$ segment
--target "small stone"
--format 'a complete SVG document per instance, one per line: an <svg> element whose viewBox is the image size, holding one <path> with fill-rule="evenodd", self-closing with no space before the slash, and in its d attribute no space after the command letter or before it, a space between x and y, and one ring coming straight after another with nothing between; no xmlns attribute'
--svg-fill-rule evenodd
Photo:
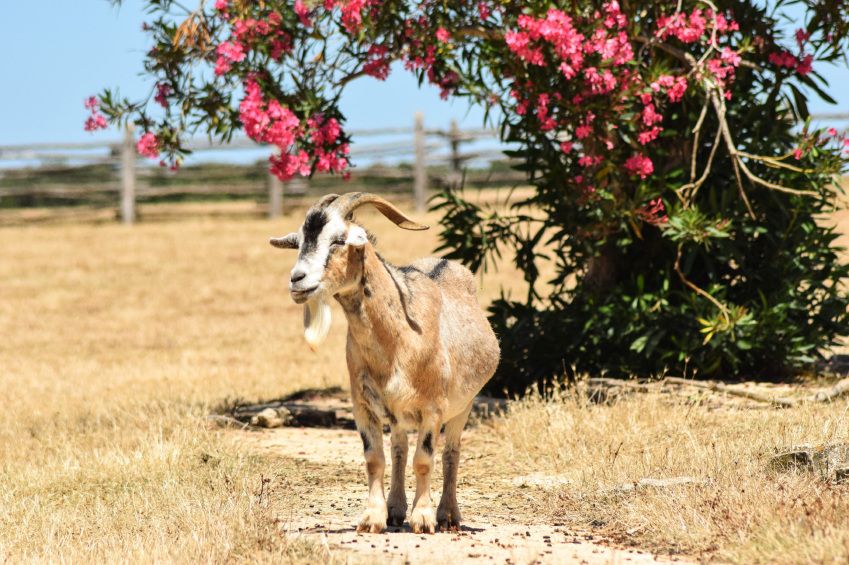
<svg viewBox="0 0 849 565"><path fill-rule="evenodd" d="M843 443L828 443L830 444L807 445L795 446L784 450L771 458L769 462L770 467L777 471L802 471L813 472L819 475L821 479L838 481L845 480L843 471L849 468L849 444Z"/></svg>

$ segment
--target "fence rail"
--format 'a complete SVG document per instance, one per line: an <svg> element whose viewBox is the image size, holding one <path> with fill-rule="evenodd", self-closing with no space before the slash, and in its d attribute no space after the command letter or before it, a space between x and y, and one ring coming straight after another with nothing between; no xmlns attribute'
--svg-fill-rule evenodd
<svg viewBox="0 0 849 565"><path fill-rule="evenodd" d="M246 178L253 170L249 167L242 169L243 179L204 177L203 182L175 184L163 180L168 174L136 158L134 130L128 128L121 140L68 143L37 143L0 146L0 203L4 197L71 199L85 198L103 205L116 205L123 223L132 224L137 220L137 203L146 199L174 195L198 195L217 194L239 196L258 194L267 191L268 215L273 218L282 214L285 194L304 194L315 180L309 182L299 178L284 183L266 171L259 177ZM380 180L381 190L411 193L418 211L425 210L429 187L436 182L458 182L465 163L504 158L500 146L491 143L499 138L495 129L459 129L453 120L447 129L425 128L424 116L418 113L411 127L389 127L350 131L353 139L376 141L352 144L351 154L355 159L372 161L372 165L364 169L354 169L350 186L357 187L359 179ZM267 151L269 155L272 148L260 146L246 138L235 138L228 143L199 139L189 140L185 146L195 154L217 151L232 152L240 150ZM102 167L100 180L64 182L62 176L81 172L86 167ZM495 175L500 182L519 181L521 176L509 170ZM379 165L384 160L405 160L413 165L406 168ZM25 162L28 166L11 168L2 166L4 162ZM491 146L482 146L479 142L488 140ZM318 185L323 182L319 174Z"/></svg>
<svg viewBox="0 0 849 565"><path fill-rule="evenodd" d="M242 167L238 178L227 172L205 174L201 180L178 182L159 168L137 160L133 131L128 129L121 140L62 143L37 143L0 146L0 205L5 197L38 199L44 198L68 201L83 198L96 205L117 207L122 222L132 225L137 219L137 202L171 196L226 195L244 197L254 195L268 202L267 214L273 219L283 213L285 196L304 195L312 186L329 185L331 180L319 174L310 181L298 178L284 183L267 172L267 167ZM426 127L423 114L417 113L410 127L387 127L350 131L351 136L359 142L352 145L351 155L359 161L371 160L372 166L354 169L349 189L372 189L367 183L378 184L381 191L411 194L418 211L425 210L429 188L437 183L460 183L465 167L470 163L505 159L497 130L481 128L460 129L454 120L446 129ZM190 139L185 146L194 153L252 151L269 154L272 148L259 146L249 139L241 137L225 143L203 139ZM521 182L524 176L505 167L501 170L477 175L480 182L505 183ZM69 182L69 177L87 168L102 168L97 179ZM838 122L849 121L849 112L813 114L815 120ZM410 168L381 166L382 160L400 160L413 164ZM3 167L4 162L26 162L30 166L13 168ZM203 169L215 169L214 164Z"/></svg>

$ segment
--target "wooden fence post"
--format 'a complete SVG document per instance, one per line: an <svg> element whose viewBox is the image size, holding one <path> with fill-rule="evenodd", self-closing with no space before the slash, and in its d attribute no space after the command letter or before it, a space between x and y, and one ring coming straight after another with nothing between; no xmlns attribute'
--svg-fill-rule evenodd
<svg viewBox="0 0 849 565"><path fill-rule="evenodd" d="M120 212L121 221L127 225L131 225L135 222L136 216L136 203L135 199L136 185L136 148L133 124L128 124L125 130L121 151L121 179Z"/></svg>
<svg viewBox="0 0 849 565"><path fill-rule="evenodd" d="M462 166L460 153L459 148L460 150L461 133L456 120L451 120L449 135L451 158L451 167L453 172L460 173Z"/></svg>
<svg viewBox="0 0 849 565"><path fill-rule="evenodd" d="M424 124L424 116L422 112L415 113L414 138L415 157L414 170L414 179L413 188L415 203L415 208L417 212L425 212L427 203L427 174L426 151L426 138Z"/></svg>
<svg viewBox="0 0 849 565"><path fill-rule="evenodd" d="M448 181L451 188L454 189L458 188L462 182L462 158L460 152L461 134L456 120L452 120L450 126L448 137L450 146L450 164L451 170L448 175Z"/></svg>
<svg viewBox="0 0 849 565"><path fill-rule="evenodd" d="M273 220L283 215L283 211L284 187L284 183L269 170L268 177L269 203L268 218ZM279 154L279 148L275 148L275 154Z"/></svg>

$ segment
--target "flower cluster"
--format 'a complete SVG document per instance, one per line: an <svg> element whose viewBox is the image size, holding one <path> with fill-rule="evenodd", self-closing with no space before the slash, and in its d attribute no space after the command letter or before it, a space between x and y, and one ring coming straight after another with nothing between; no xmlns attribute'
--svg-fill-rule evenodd
<svg viewBox="0 0 849 565"><path fill-rule="evenodd" d="M652 161L644 155L640 154L634 154L624 162L624 166L626 170L633 174L638 175L643 179L654 172L654 167Z"/></svg>
<svg viewBox="0 0 849 565"><path fill-rule="evenodd" d="M715 12L711 9L696 8L689 14L682 12L677 12L672 15L658 18L656 37L663 39L674 37L684 43L695 43L703 40L705 35L714 31L719 34L725 34L739 30L739 25L734 21L729 19L720 12Z"/></svg>
<svg viewBox="0 0 849 565"><path fill-rule="evenodd" d="M302 126L301 121L291 109L283 106L273 98L266 100L259 82L249 78L245 84L245 95L239 106L240 118L246 133L250 138L258 142L271 144L279 148L279 154L270 157L271 172L283 180L288 180L296 174L307 176L311 173L313 162L317 172L340 172L345 170L349 163L349 152L348 145L342 141L342 131L338 119L315 115L306 120L306 125ZM294 149L297 144L312 148L312 155L305 149Z"/></svg>
<svg viewBox="0 0 849 565"><path fill-rule="evenodd" d="M155 102L167 110L169 106L168 98L173 92L173 88L169 84L165 83L158 83L156 86L156 93L154 97Z"/></svg>
<svg viewBox="0 0 849 565"><path fill-rule="evenodd" d="M142 156L152 159L158 159L160 152L160 143L156 135L150 132L146 132L139 139L136 146L137 152Z"/></svg>
<svg viewBox="0 0 849 565"><path fill-rule="evenodd" d="M363 72L368 75L382 81L386 79L390 72L390 61L388 55L388 48L382 45L374 44L368 50L367 55L367 59L363 66Z"/></svg>
<svg viewBox="0 0 849 565"><path fill-rule="evenodd" d="M99 100L93 96L86 99L84 103L85 108L90 111L90 115L86 120L84 124L84 130L89 132L107 128L107 121L105 117L99 110Z"/></svg>
<svg viewBox="0 0 849 565"><path fill-rule="evenodd" d="M626 173L645 179L654 172L654 164L645 152L634 153L627 145L648 145L657 139L663 131L663 104L681 102L690 86L691 77L723 89L734 80L735 71L741 62L740 54L729 46L719 44L739 29L739 25L724 14L699 8L658 18L653 36L660 40L674 38L684 44L701 44L706 53L690 74L686 69L663 73L651 82L634 70L635 55L626 25L626 19L617 1L611 0L589 18L573 17L556 8L550 8L543 18L522 14L516 18L517 27L504 33L505 45L521 64L516 65L506 61L504 74L515 76L510 95L514 102L513 109L518 116L534 116L540 132L556 132L563 153L569 155L577 148L577 164L585 169L599 166L612 158L611 151L622 149L621 160ZM534 68L556 69L562 78L555 86L534 79Z"/></svg>
<svg viewBox="0 0 849 565"><path fill-rule="evenodd" d="M267 14L264 19L250 18L232 18L227 10L229 5L226 1L215 5L230 25L231 35L229 39L220 43L216 50L218 56L215 67L215 75L223 75L229 73L234 64L244 61L252 50L264 50L274 60L279 62L285 54L291 52L293 45L292 35L283 28L283 20L280 13L272 11ZM301 4L301 11L298 15L305 19L305 9Z"/></svg>
<svg viewBox="0 0 849 565"><path fill-rule="evenodd" d="M795 38L799 51L798 55L794 55L785 50L780 50L769 53L768 58L769 62L778 67L793 70L803 76L809 74L812 69L813 55L805 52L805 46L810 38L809 34L802 29L798 29L795 33Z"/></svg>
<svg viewBox="0 0 849 565"><path fill-rule="evenodd" d="M659 225L668 222L668 217L663 200L660 198L656 198L643 206L635 210L635 216L645 222L655 225Z"/></svg>

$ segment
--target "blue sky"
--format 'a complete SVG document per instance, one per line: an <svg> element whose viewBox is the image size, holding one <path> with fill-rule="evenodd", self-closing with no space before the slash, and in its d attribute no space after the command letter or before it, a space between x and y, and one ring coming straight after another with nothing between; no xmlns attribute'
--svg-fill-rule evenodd
<svg viewBox="0 0 849 565"><path fill-rule="evenodd" d="M1 66L4 78L0 87L0 144L78 141L115 138L116 134L113 130L90 135L81 129L86 115L82 103L86 96L98 92L105 86L119 87L123 94L133 97L147 93L148 83L140 74L147 39L140 29L144 17L142 0L127 0L120 9L112 7L107 0L57 0L25 1L3 0L3 15L0 19L0 51L3 55ZM466 127L481 126L482 112L476 109L468 110L463 101L447 102L440 100L436 89L424 86L420 89L412 75L401 71L392 74L386 83L380 84L368 77L351 84L342 101L350 129L409 125L415 111L424 111L429 127L445 127L453 117ZM832 95L840 102L838 108L813 100L810 111L849 111L849 70L820 69L830 79Z"/></svg>

